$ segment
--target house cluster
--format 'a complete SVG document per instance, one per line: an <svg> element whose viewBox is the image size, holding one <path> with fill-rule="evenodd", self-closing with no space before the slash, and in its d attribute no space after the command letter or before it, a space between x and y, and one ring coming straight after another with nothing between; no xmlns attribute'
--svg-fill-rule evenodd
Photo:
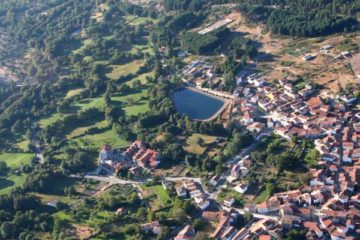
<svg viewBox="0 0 360 240"><path fill-rule="evenodd" d="M119 171L124 168L128 168L132 169L140 167L146 169L151 169L155 168L159 165L160 161L160 154L154 150L148 149L144 143L140 141L135 141L127 150L123 152L119 149L113 149L110 145L106 144L103 145L99 153L98 162L99 167L97 171L99 173L104 170L107 174L120 172Z"/></svg>
<svg viewBox="0 0 360 240"><path fill-rule="evenodd" d="M204 220L217 223L216 228L210 236L215 239L228 240L246 240L259 239L263 240L280 239L283 237L283 230L280 224L275 220L271 218L265 218L258 220L253 219L244 227L240 229L234 224L239 216L238 212L234 210L214 212L207 211L203 212L202 217Z"/></svg>
<svg viewBox="0 0 360 240"><path fill-rule="evenodd" d="M215 212L211 211L204 211L201 216L205 220L217 223L216 228L211 237L223 240L282 239L289 230L302 230L306 232L306 239L321 240L321 239L342 240L352 240L359 239L360 233L360 226L359 193L350 195L346 198L341 196L342 192L354 192L354 186L358 185L360 178L360 173L358 168L352 167L349 174L342 173L341 179L349 178L347 186L344 182L338 186L327 185L322 188L318 186L310 186L300 190L293 190L276 194L264 202L259 204L249 204L245 207L245 211L252 213L254 217L245 227L238 229L234 225L239 214L235 209L223 210Z"/></svg>
<svg viewBox="0 0 360 240"><path fill-rule="evenodd" d="M104 171L109 174L110 173L115 172L120 169L124 167L130 166L132 164L127 161L126 160L123 155L119 149L113 149L110 145L106 144L104 144L101 149L99 153L98 162L99 167L97 171L99 175L100 171Z"/></svg>
<svg viewBox="0 0 360 240"><path fill-rule="evenodd" d="M339 112L339 115L336 119L336 127L333 131L329 131L325 137L315 140L315 148L320 152L322 160L328 163L340 164L340 162L348 164L360 165L360 119L358 115L354 115L350 112Z"/></svg>
<svg viewBox="0 0 360 240"><path fill-rule="evenodd" d="M307 239L330 239L334 240L357 239L360 235L360 226L359 193L354 190L354 186L358 186L360 179L360 168L356 167L348 167L352 169L346 169L341 172L337 172L339 181L338 183L326 184L326 176L324 176L323 184L312 182L310 186L301 190L295 190L276 194L266 201L258 205L250 204L245 208L250 212L279 217L279 225L285 229L302 229L307 231ZM334 175L334 172L328 175L330 176Z"/></svg>
<svg viewBox="0 0 360 240"><path fill-rule="evenodd" d="M182 71L183 81L191 85L198 86L198 87L202 86L208 81L217 81L221 80L221 75L217 75L213 70L212 66L209 61L205 60L195 60L186 66L185 67Z"/></svg>
<svg viewBox="0 0 360 240"><path fill-rule="evenodd" d="M177 187L176 190L177 195L182 198L185 198L189 196L193 199L199 209L203 210L207 209L210 205L210 202L207 195L200 184L191 179L189 179L183 181L181 186Z"/></svg>
<svg viewBox="0 0 360 240"><path fill-rule="evenodd" d="M235 106L233 113L239 112L243 113L239 122L249 130L255 134L260 134L267 128L273 129L275 133L288 140L295 136L300 138L317 140L315 141L317 148L326 160L331 156L334 160L338 159L343 155L349 158L344 159L351 162L350 158L357 158L358 150L358 137L360 122L360 114L353 111L348 110L350 105L357 99L352 96L339 96L335 99L323 99L318 96L313 96L315 91L311 86L307 85L302 89L297 91L292 81L284 80L280 80L278 84L268 83L264 83L257 87L256 89L250 86L238 88L238 94L242 96L234 100ZM258 111L265 112L266 116L259 116ZM256 121L265 117L268 121ZM339 135L343 135L343 141L339 140Z"/></svg>
<svg viewBox="0 0 360 240"><path fill-rule="evenodd" d="M330 239L334 240L351 239L360 239L360 212L359 191L358 187L360 182L360 114L349 106L357 99L352 96L337 96L332 99L324 99L314 94L315 90L309 85L297 91L292 81L282 80L277 83L263 83L260 75L254 74L248 77L247 85L239 86L235 92L239 96L234 100L235 106L232 112L242 114L239 123L258 136L266 129L272 129L275 133L288 140L294 137L314 140L314 144L321 156L315 169L311 169L310 185L297 190L276 194L260 204L248 204L244 210L263 216L261 220L241 230L229 230L225 223L216 237L223 239L253 239L256 233L255 239L276 239L281 238L280 234L290 229L306 229L307 239ZM226 179L231 183L247 173L246 157L231 167L231 175ZM273 229L262 227L259 233L249 230L257 224L261 225L262 221L274 222ZM246 184L242 184L233 188L243 192L247 190ZM224 236L225 231L229 234Z"/></svg>
<svg viewBox="0 0 360 240"><path fill-rule="evenodd" d="M211 85L215 86L219 86L223 78L222 74L217 74L214 69L214 68L211 64L206 58L202 60L197 60L193 61L184 68L181 73L182 75L182 80L187 86L191 86L200 91L223 98L233 99L233 95L225 91L221 91L218 87L210 88Z"/></svg>
<svg viewBox="0 0 360 240"><path fill-rule="evenodd" d="M131 160L137 164L139 166L143 168L148 168L152 169L157 167L160 163L160 155L157 150L148 149L144 143L140 141L136 141L131 144L131 145L123 154L126 159Z"/></svg>

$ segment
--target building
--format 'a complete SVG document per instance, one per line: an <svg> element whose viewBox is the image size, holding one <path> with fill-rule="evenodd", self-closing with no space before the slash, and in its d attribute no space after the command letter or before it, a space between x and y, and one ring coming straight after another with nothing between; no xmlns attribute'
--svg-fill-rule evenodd
<svg viewBox="0 0 360 240"><path fill-rule="evenodd" d="M161 182L164 189L167 190L171 190L173 186L173 183L170 181L164 180Z"/></svg>
<svg viewBox="0 0 360 240"><path fill-rule="evenodd" d="M181 186L182 187L177 187L176 190L176 192L178 196L183 198L187 197L188 192L187 191L185 187Z"/></svg>
<svg viewBox="0 0 360 240"><path fill-rule="evenodd" d="M231 197L228 197L224 199L223 204L224 206L228 207L232 207L235 202L235 198Z"/></svg>
<svg viewBox="0 0 360 240"><path fill-rule="evenodd" d="M304 61L309 61L314 59L316 57L312 55L305 55L303 58Z"/></svg>
<svg viewBox="0 0 360 240"><path fill-rule="evenodd" d="M150 232L151 232L156 235L160 235L161 233L161 227L159 223L159 221L154 221L149 223L143 224L140 225L141 231Z"/></svg>
<svg viewBox="0 0 360 240"><path fill-rule="evenodd" d="M195 232L194 228L190 225L186 225L178 234L174 239L175 240L188 240L193 238L195 234Z"/></svg>
<svg viewBox="0 0 360 240"><path fill-rule="evenodd" d="M248 189L249 185L247 184L241 184L237 186L233 189L236 191L242 194L244 194Z"/></svg>
<svg viewBox="0 0 360 240"><path fill-rule="evenodd" d="M136 141L124 152L124 156L129 160L131 160L135 162L139 166L143 168L155 168L159 165L161 161L161 157L159 153L156 150L148 149L144 143L140 141Z"/></svg>
<svg viewBox="0 0 360 240"><path fill-rule="evenodd" d="M248 126L247 127L247 128L250 132L258 134L258 133L262 132L265 128L266 125L264 123L258 122L254 122Z"/></svg>
<svg viewBox="0 0 360 240"><path fill-rule="evenodd" d="M209 181L212 186L216 186L219 182L221 180L221 176L216 175L214 176L209 180L211 181Z"/></svg>
<svg viewBox="0 0 360 240"><path fill-rule="evenodd" d="M103 171L107 172L108 174L115 173L115 174L123 168L128 168L132 166L132 163L126 160L121 152L117 149L112 149L111 145L105 144L104 144L101 149L99 153L98 162L99 167L97 171L97 173L99 173Z"/></svg>

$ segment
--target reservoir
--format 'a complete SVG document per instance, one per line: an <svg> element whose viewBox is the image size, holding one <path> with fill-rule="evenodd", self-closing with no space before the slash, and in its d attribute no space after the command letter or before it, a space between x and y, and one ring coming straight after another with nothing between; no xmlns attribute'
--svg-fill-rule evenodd
<svg viewBox="0 0 360 240"><path fill-rule="evenodd" d="M188 89L184 89L174 93L174 100L176 109L181 115L185 115L189 116L193 120L209 120L217 115L222 108L223 108L225 104L225 100L220 98L216 97L196 91Z"/></svg>

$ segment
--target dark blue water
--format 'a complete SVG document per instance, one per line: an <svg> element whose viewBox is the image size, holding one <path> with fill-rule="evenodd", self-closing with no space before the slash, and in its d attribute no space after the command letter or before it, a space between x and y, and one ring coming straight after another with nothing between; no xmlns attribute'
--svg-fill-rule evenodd
<svg viewBox="0 0 360 240"><path fill-rule="evenodd" d="M192 119L201 120L205 120L213 116L216 112L220 110L225 103L219 99L194 91L187 89L185 89L174 93L174 99L176 110L182 115L188 115Z"/></svg>

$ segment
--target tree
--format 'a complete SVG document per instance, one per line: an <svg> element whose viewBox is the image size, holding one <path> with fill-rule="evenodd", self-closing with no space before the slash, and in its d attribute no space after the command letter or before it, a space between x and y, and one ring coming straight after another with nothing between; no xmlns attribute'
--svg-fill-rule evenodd
<svg viewBox="0 0 360 240"><path fill-rule="evenodd" d="M194 238L194 240L211 240L207 234L203 232L197 232Z"/></svg>
<svg viewBox="0 0 360 240"><path fill-rule="evenodd" d="M11 239L11 236L15 235L14 234L15 227L13 223L11 222L3 222L0 227L0 231L3 238L6 239Z"/></svg>
<svg viewBox="0 0 360 240"><path fill-rule="evenodd" d="M220 175L224 172L224 168L222 164L218 164L215 169L216 174L219 175Z"/></svg>
<svg viewBox="0 0 360 240"><path fill-rule="evenodd" d="M196 144L200 145L201 147L204 142L204 140L200 137L199 136L196 140Z"/></svg>
<svg viewBox="0 0 360 240"><path fill-rule="evenodd" d="M300 240L305 239L306 235L305 237L305 232L300 230L291 230L287 233L286 240Z"/></svg>
<svg viewBox="0 0 360 240"><path fill-rule="evenodd" d="M196 219L194 222L193 226L196 231L202 230L204 228L205 224L205 223L204 221L200 219Z"/></svg>
<svg viewBox="0 0 360 240"><path fill-rule="evenodd" d="M11 132L16 133L17 133L23 130L23 124L21 120L17 120L13 125L11 128Z"/></svg>
<svg viewBox="0 0 360 240"><path fill-rule="evenodd" d="M8 171L9 169L6 162L4 161L0 161L0 175L5 175Z"/></svg>

